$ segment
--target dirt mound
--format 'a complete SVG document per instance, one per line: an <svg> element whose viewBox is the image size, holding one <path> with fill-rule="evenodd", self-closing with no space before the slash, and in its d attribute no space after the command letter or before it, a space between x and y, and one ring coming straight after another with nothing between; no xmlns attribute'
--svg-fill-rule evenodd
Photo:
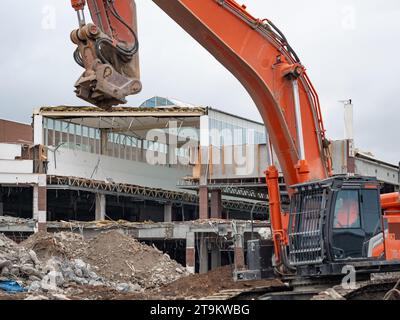
<svg viewBox="0 0 400 320"><path fill-rule="evenodd" d="M197 274L182 278L166 286L162 287L158 290L158 294L165 299L195 299L210 296L223 290L234 289L243 289L257 287L281 286L283 284L278 280L265 280L245 282L235 282L233 279L233 271L232 266L225 266L216 269L205 274Z"/></svg>
<svg viewBox="0 0 400 320"><path fill-rule="evenodd" d="M167 255L163 253L154 247L142 244L136 240L117 231L109 231L100 234L96 237L88 241L86 250L84 254L81 258L95 268L96 272L100 275L113 281L122 281L136 283L145 289L155 287L172 282L186 274L186 270Z"/></svg>
<svg viewBox="0 0 400 320"><path fill-rule="evenodd" d="M70 258L69 259L78 257L83 254L86 249L86 244L83 237L80 235L75 233L63 232L53 234L44 232L40 232L33 235L19 245L24 248L35 251L37 255L40 260L45 261L52 257Z"/></svg>

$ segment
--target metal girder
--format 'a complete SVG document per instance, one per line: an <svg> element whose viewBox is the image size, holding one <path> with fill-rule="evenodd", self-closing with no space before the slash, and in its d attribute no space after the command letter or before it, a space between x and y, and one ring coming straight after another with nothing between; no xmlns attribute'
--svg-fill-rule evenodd
<svg viewBox="0 0 400 320"><path fill-rule="evenodd" d="M222 200L222 206L226 209L239 211L244 212L251 212L253 208L254 207L253 213L256 214L268 214L268 207L269 207L267 202L263 203L258 203L254 206L254 203L248 202L236 201L226 200Z"/></svg>
<svg viewBox="0 0 400 320"><path fill-rule="evenodd" d="M231 183L223 181L221 182L216 181L212 181L207 184L207 188L210 190L221 190L223 195L231 196L241 198L268 202L268 189L266 183L262 181L244 182ZM199 182L191 180L180 180L177 186L182 189L191 190L199 190ZM288 193L285 186L282 182L280 185L281 195L284 199L288 198Z"/></svg>
<svg viewBox="0 0 400 320"><path fill-rule="evenodd" d="M84 178L60 176L48 176L47 181L47 189L57 189L83 191L94 193L100 193L110 195L125 197L130 197L163 202L170 202L178 204L184 204L198 206L199 204L199 198L197 194L182 192L171 191L140 186L127 184L111 183L104 181L89 180ZM222 203L225 209L245 212L249 212L253 209L254 203L249 201L245 201L223 200ZM265 204L257 204L254 208L254 213L267 213L268 209L268 204L266 200Z"/></svg>
<svg viewBox="0 0 400 320"><path fill-rule="evenodd" d="M256 200L263 200L268 201L268 195L266 186L263 191L253 189L241 188L234 186L226 186L221 188L222 193L227 195L231 195L239 197L251 199Z"/></svg>

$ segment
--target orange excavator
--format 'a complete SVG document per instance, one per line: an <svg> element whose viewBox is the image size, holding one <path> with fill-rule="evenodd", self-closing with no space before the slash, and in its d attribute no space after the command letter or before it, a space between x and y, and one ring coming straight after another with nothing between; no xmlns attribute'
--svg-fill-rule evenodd
<svg viewBox="0 0 400 320"><path fill-rule="evenodd" d="M240 81L258 108L270 136L271 143L277 155L290 196L290 211L282 212L278 181L278 170L272 163L266 171L274 252L272 262L277 274L314 277L341 275L344 266L350 265L361 273L400 271L400 197L398 193L380 195L380 185L376 178L346 175L334 176L329 148L330 143L326 136L318 96L298 56L282 32L269 19L257 19L234 0L152 0L159 7L206 49ZM86 0L70 0L78 15L79 29L72 32L72 41L78 46L73 57L86 70L75 85L78 97L105 109L124 102L127 95L138 93L141 89L138 54L139 44L137 33L135 0L87 0L93 23L86 24L84 14Z"/></svg>

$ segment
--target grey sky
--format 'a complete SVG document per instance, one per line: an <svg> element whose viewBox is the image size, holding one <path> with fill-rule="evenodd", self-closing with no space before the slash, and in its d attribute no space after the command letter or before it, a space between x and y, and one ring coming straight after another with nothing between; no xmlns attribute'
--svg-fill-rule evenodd
<svg viewBox="0 0 400 320"><path fill-rule="evenodd" d="M311 79L320 97L329 138L343 138L343 109L337 101L352 98L355 104L355 124L356 146L372 152L381 159L395 163L400 160L399 128L400 123L399 88L400 65L396 61L400 49L400 4L398 0L329 0L289 0L282 2L267 0L245 0L250 12L257 17L272 19L285 34L307 68ZM0 89L1 118L30 122L30 116L34 108L45 105L84 104L73 95L73 84L82 72L72 59L73 46L69 39L69 32L77 26L76 15L70 7L70 0L13 0L3 6L1 24L3 30L0 57L1 78ZM176 98L190 103L210 106L256 120L260 120L257 110L248 95L235 78L154 4L149 0L137 0L139 15L139 33L141 44L141 68L144 91L137 96L129 98L129 105L135 106L154 95Z"/></svg>

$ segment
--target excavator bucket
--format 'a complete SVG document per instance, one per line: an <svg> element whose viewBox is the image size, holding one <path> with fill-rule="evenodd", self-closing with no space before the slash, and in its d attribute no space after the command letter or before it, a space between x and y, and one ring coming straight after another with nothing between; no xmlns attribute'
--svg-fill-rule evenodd
<svg viewBox="0 0 400 320"><path fill-rule="evenodd" d="M74 56L77 63L84 68L84 72L75 84L75 91L78 97L103 109L109 109L116 105L126 103L126 97L140 92L142 88L139 66L136 9L135 2L131 0L117 0L113 2L101 0L94 0L88 2L93 22L88 24L80 22L80 28L72 32L71 39L77 46Z"/></svg>

